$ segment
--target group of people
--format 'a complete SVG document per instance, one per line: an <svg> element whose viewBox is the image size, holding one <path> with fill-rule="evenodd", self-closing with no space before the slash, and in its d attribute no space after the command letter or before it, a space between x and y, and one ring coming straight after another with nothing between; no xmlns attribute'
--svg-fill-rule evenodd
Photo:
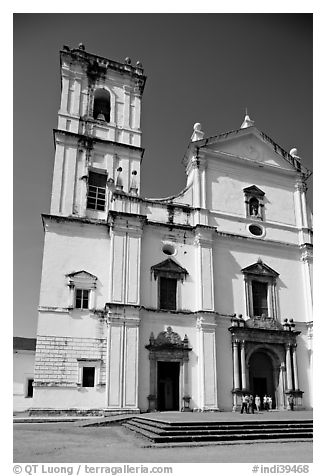
<svg viewBox="0 0 326 476"><path fill-rule="evenodd" d="M261 400L260 396L256 395L254 399L253 394L245 394L242 396L242 400L241 413L250 413L254 414L255 410L256 409L258 413L261 409ZM262 409L266 410L267 411L272 409L272 397L265 395L263 398L263 405Z"/></svg>

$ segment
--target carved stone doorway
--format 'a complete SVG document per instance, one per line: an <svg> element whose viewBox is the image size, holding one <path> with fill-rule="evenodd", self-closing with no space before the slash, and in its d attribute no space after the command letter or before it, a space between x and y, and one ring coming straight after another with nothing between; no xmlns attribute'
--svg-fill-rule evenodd
<svg viewBox="0 0 326 476"><path fill-rule="evenodd" d="M192 350L186 335L182 341L180 335L173 331L171 327L167 327L166 331L159 332L156 340L152 332L149 340L149 344L144 347L149 350L150 368L150 373L149 377L150 383L150 393L148 397L149 406L148 411L166 411L171 410L180 411L189 411L189 403L191 396L188 392L188 370L189 352Z"/></svg>
<svg viewBox="0 0 326 476"><path fill-rule="evenodd" d="M249 360L249 379L250 391L254 396L259 395L261 400L261 405L263 405L263 399L264 395L272 396L272 408L276 408L275 388L273 368L273 364L270 357L264 352L260 351L255 351L251 356Z"/></svg>
<svg viewBox="0 0 326 476"><path fill-rule="evenodd" d="M180 387L179 381L180 373L180 362L171 362L157 361L157 406L159 411L179 411L180 407L179 401Z"/></svg>

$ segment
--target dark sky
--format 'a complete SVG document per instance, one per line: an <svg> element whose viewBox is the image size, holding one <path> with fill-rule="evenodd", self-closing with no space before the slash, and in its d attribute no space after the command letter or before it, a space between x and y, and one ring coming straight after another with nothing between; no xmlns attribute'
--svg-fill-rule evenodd
<svg viewBox="0 0 326 476"><path fill-rule="evenodd" d="M142 106L142 122L144 157L142 164L142 195L148 197L166 196L179 192L185 185L185 175L181 161L192 133L194 123L201 122L206 137L239 128L242 122L246 106L256 126L286 150L296 147L304 165L312 171L312 14L104 14L14 14L14 163L13 168L14 190L14 335L32 337L36 334L37 313L43 245L43 232L40 214L49 213L54 152L52 129L56 127L60 98L59 51L64 44L75 48L82 41L88 52L122 62L128 55L134 65L138 59L142 62L147 77ZM311 204L312 179L308 180L308 199Z"/></svg>

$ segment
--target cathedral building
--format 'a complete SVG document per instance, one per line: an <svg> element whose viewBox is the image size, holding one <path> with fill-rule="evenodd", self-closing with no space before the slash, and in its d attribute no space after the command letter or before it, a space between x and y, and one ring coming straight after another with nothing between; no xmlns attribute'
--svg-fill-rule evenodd
<svg viewBox="0 0 326 476"><path fill-rule="evenodd" d="M38 323L32 412L58 411L100 414L153 411L237 411L244 393L271 396L273 409L287 410L289 394L293 395L296 409L312 408L312 230L311 217L306 205L306 182L311 173L303 165L296 148L288 152L257 128L247 113L240 127L206 138L200 124L196 123L183 159L187 186L178 194L162 199L145 199L141 194L142 133L141 128L141 105L146 79L141 62L133 66L129 58L121 63L88 53L82 44L74 49L64 46L60 54L62 88L57 128L54 132L55 154L50 213L42 216L45 235Z"/></svg>

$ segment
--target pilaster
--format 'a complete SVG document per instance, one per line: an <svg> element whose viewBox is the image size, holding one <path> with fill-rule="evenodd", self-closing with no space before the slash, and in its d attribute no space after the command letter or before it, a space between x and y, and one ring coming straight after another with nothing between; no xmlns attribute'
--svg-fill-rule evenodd
<svg viewBox="0 0 326 476"><path fill-rule="evenodd" d="M199 370L198 375L199 379L198 384L198 396L199 406L201 411L219 411L217 395L217 376L216 345L216 326L215 322L212 322L213 318L206 320L202 317L197 318L197 325L198 347L199 351L198 358L198 364Z"/></svg>
<svg viewBox="0 0 326 476"><path fill-rule="evenodd" d="M207 229L204 227L197 227L196 230L195 244L197 248L196 253L197 281L196 285L197 293L197 310L213 311L215 307L214 302L214 283L213 260L213 233L211 229Z"/></svg>
<svg viewBox="0 0 326 476"><path fill-rule="evenodd" d="M137 310L128 310L124 309L117 309L109 310L108 319L107 358L107 401L106 405L109 410L116 410L120 409L138 411L138 366L139 344L139 329L140 319Z"/></svg>
<svg viewBox="0 0 326 476"><path fill-rule="evenodd" d="M140 301L140 263L141 241L143 223L142 220L131 215L127 217L109 214L109 221L111 228L111 265L109 297L109 301L113 303L121 303L133 305L138 305Z"/></svg>
<svg viewBox="0 0 326 476"><path fill-rule="evenodd" d="M306 321L309 322L313 320L313 294L312 290L313 282L312 284L313 274L313 252L311 244L306 243L301 246L301 258L303 278L305 299L306 313Z"/></svg>

